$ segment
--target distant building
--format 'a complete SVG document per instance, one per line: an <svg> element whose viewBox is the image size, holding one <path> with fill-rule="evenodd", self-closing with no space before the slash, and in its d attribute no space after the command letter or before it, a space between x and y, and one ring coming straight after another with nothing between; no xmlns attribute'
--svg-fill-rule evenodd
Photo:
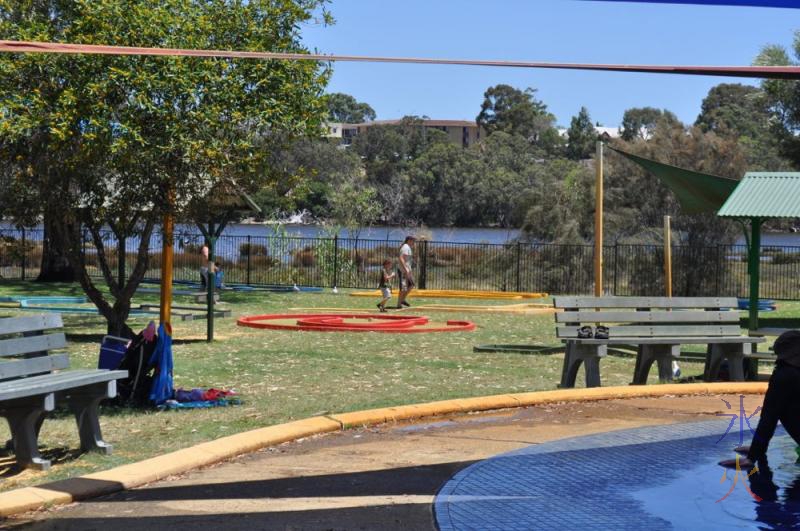
<svg viewBox="0 0 800 531"><path fill-rule="evenodd" d="M467 147L476 143L486 136L485 131L473 121L461 120L439 120L423 119L420 124L427 130L439 130L445 132L452 143ZM327 123L328 133L325 135L329 138L341 139L342 145L350 145L355 136L374 126L397 125L403 124L401 120L379 120L357 124Z"/></svg>
<svg viewBox="0 0 800 531"><path fill-rule="evenodd" d="M618 128L598 126L593 126L598 135L598 139L608 140L618 138L620 137L620 132ZM563 137L567 137L568 133L568 129L564 128L558 128L559 135Z"/></svg>

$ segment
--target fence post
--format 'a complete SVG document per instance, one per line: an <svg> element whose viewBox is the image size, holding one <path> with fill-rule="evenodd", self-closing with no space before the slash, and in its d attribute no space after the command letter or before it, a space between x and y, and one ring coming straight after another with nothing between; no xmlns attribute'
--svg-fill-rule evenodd
<svg viewBox="0 0 800 531"><path fill-rule="evenodd" d="M333 280L332 287L337 287L338 283L338 250L339 246L338 237L337 233L334 237L334 263Z"/></svg>
<svg viewBox="0 0 800 531"><path fill-rule="evenodd" d="M22 252L21 275L21 279L24 280L26 279L26 259L27 255L26 236L25 228L23 226L21 229Z"/></svg>
<svg viewBox="0 0 800 531"><path fill-rule="evenodd" d="M716 263L716 287L714 295L721 296L720 289L720 284L722 271L721 262L721 255L720 251L721 245L717 244Z"/></svg>
<svg viewBox="0 0 800 531"><path fill-rule="evenodd" d="M420 242L421 244L421 248L419 270L420 268L419 277L419 289L426 289L427 279L427 269L428 247L428 240L424 240Z"/></svg>
<svg viewBox="0 0 800 531"><path fill-rule="evenodd" d="M521 291L521 242L517 241L516 254L516 291L519 292Z"/></svg>
<svg viewBox="0 0 800 531"><path fill-rule="evenodd" d="M246 284L249 285L251 284L251 256L252 252L251 235L247 235L247 247L246 270Z"/></svg>
<svg viewBox="0 0 800 531"><path fill-rule="evenodd" d="M618 287L617 284L618 275L617 273L618 267L617 269L618 249L618 242L615 241L614 245L613 262L613 295L616 296Z"/></svg>

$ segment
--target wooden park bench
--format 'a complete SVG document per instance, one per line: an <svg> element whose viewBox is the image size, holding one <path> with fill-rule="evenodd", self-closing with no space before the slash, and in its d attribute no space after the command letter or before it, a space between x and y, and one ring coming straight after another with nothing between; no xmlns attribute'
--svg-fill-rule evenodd
<svg viewBox="0 0 800 531"><path fill-rule="evenodd" d="M579 367L583 362L587 387L600 387L599 360L607 355L608 346L633 346L637 352L632 384L646 384L651 365L657 363L660 382L672 381L672 361L679 358L682 344L707 344L704 375L706 382L717 378L723 360L727 360L731 380L744 381L744 359L752 353L752 345L763 342L765 338L741 336L736 298L698 297L554 297L554 307L561 310L555 314L557 337L567 344L560 387L574 387ZM608 339L600 339L593 337L598 325L608 328ZM592 338L579 338L579 332L585 326L591 327Z"/></svg>
<svg viewBox="0 0 800 531"><path fill-rule="evenodd" d="M55 409L56 405L65 404L76 417L82 451L97 450L110 454L112 446L103 442L99 423L98 407L101 400L116 397L116 380L127 377L127 371L114 371L94 369L63 370L70 366L67 353L50 353L67 346L60 313L24 317L0 319L0 415L7 419L12 434L8 446L14 451L18 466L47 470L51 464L38 453L38 435L46 413Z"/></svg>

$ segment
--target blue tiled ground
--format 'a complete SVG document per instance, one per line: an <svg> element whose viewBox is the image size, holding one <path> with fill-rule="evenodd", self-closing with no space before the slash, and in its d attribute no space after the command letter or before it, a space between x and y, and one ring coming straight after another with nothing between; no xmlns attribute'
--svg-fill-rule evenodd
<svg viewBox="0 0 800 531"><path fill-rule="evenodd" d="M718 461L734 457L732 449L739 445L739 423L722 439L730 420L721 419L717 421L633 429L564 440L533 446L491 458L464 469L447 482L435 500L435 513L438 526L442 531L461 530L602 529L646 529L650 530L685 529L723 530L738 529L800 529L800 465L796 464L795 443L779 429L768 454L770 467L745 480L747 472L741 472L734 487L735 470L726 471L717 465ZM750 432L744 425L744 442L749 444ZM763 501L756 502L748 488Z"/></svg>

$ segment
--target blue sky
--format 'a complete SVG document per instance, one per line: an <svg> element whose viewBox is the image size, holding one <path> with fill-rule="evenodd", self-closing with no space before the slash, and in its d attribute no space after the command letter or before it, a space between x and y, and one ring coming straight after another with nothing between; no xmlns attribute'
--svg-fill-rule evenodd
<svg viewBox="0 0 800 531"><path fill-rule="evenodd" d="M791 45L795 29L800 31L800 10L795 9L564 0L333 0L329 6L337 24L326 27L310 25L301 29L306 45L323 53L564 62L717 65L749 65L765 44ZM336 63L329 92L346 92L371 105L382 120L413 114L442 119L475 119L486 89L501 82L521 88L532 86L563 126L584 106L588 108L593 120L611 128L619 125L625 108L651 106L670 109L683 121L692 124L710 87L723 82L749 82L715 77L417 65Z"/></svg>

